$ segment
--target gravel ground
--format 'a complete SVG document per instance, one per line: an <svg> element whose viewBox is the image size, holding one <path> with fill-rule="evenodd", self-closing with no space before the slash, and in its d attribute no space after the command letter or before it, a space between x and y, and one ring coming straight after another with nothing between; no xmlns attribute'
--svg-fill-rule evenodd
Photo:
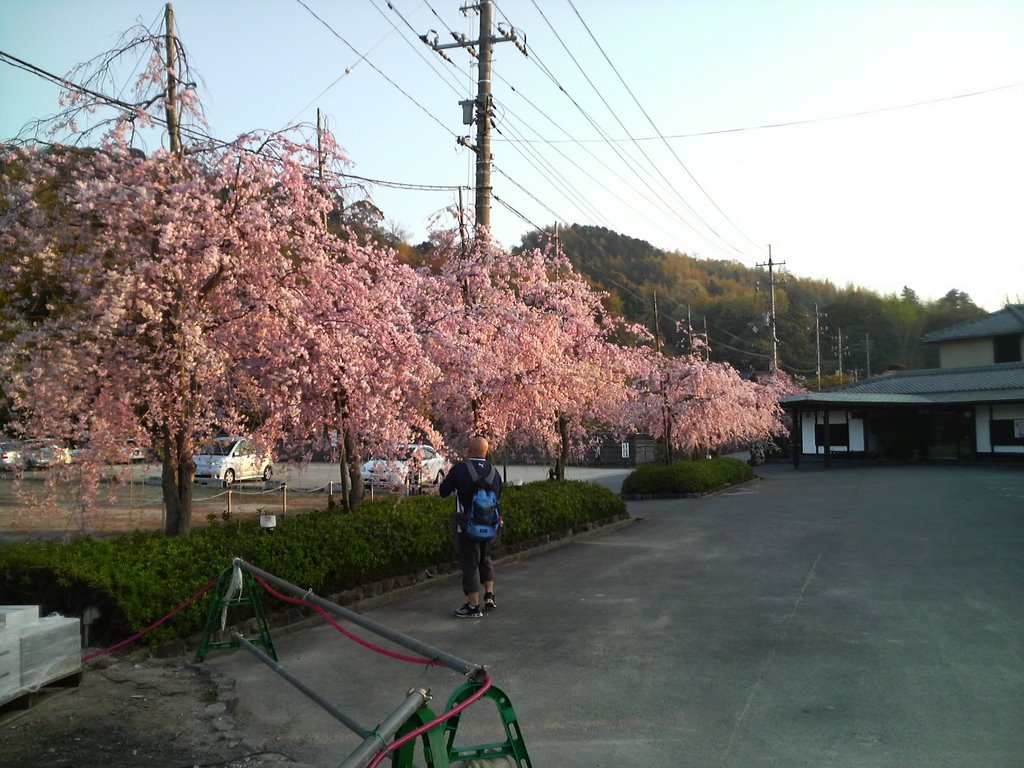
<svg viewBox="0 0 1024 768"><path fill-rule="evenodd" d="M302 764L275 750L273 736L260 735L258 726L247 719L233 691L234 681L211 672L207 667L191 663L191 658L157 659L144 652L120 658L100 660L88 664L77 687L49 688L0 708L0 741L3 745L3 764L11 766L73 766L77 768L187 768L191 767L254 768L276 766L303 768Z"/></svg>

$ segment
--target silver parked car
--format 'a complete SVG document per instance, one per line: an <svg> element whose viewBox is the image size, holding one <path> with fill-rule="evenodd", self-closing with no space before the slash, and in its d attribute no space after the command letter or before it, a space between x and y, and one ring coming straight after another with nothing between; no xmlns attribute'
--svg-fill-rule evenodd
<svg viewBox="0 0 1024 768"><path fill-rule="evenodd" d="M73 455L71 450L52 440L44 440L27 443L25 454L25 464L28 469L46 469L57 465L73 463Z"/></svg>
<svg viewBox="0 0 1024 768"><path fill-rule="evenodd" d="M361 468L361 476L364 484L376 487L397 488L408 485L417 487L432 484L440 484L446 474L448 466L448 460L428 444L398 445L391 456L376 456L365 462Z"/></svg>
<svg viewBox="0 0 1024 768"><path fill-rule="evenodd" d="M260 450L253 440L243 437L220 437L204 443L193 457L196 467L195 480L210 479L221 480L226 486L241 480L255 479L270 480L273 473L272 461L269 454Z"/></svg>

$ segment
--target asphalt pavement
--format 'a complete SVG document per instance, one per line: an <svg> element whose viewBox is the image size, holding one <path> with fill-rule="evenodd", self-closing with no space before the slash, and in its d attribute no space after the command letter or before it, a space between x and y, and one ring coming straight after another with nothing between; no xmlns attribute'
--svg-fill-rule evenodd
<svg viewBox="0 0 1024 768"><path fill-rule="evenodd" d="M513 704L534 767L699 766L734 768L805 766L1019 768L1024 762L1024 473L1020 467L945 466L820 468L759 467L760 480L723 493L698 499L628 502L635 524L576 538L567 544L498 565L496 610L480 620L456 619L451 612L463 601L457 581L444 578L364 613L374 620L464 659L485 665ZM462 680L455 672L412 665L374 654L325 625L274 638L282 666L364 727L373 728L414 688L429 687L436 712ZM268 748L310 765L337 766L361 740L246 652L213 652L204 663L235 679L244 719L257 724ZM461 744L499 740L498 711L486 701L465 713L459 731ZM600 481L613 487L622 473L605 473Z"/></svg>

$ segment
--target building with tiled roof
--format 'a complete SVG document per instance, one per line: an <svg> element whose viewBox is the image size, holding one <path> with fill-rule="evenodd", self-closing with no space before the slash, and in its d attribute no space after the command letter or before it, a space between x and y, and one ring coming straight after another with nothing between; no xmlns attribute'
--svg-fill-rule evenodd
<svg viewBox="0 0 1024 768"><path fill-rule="evenodd" d="M794 463L802 457L822 456L827 463L834 454L857 455L899 460L932 459L1024 458L1024 305L1009 305L1001 311L927 334L921 342L939 345L940 368L895 372L818 392L804 393L784 398L782 404L793 418Z"/></svg>

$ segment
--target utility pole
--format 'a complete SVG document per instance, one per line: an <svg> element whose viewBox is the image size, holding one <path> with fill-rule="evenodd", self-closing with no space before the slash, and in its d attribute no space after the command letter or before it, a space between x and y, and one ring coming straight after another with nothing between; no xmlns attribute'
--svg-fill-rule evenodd
<svg viewBox="0 0 1024 768"><path fill-rule="evenodd" d="M492 3L488 0L484 0L479 4L480 20L478 66L478 81L476 111L477 139L475 216L477 226L490 227L490 207L491 185L490 180L491 162L490 137L491 114L492 20Z"/></svg>
<svg viewBox="0 0 1024 768"><path fill-rule="evenodd" d="M316 148L317 152L317 177L322 186L324 175L324 168L325 164L322 143L322 136L325 130L323 118L321 110L317 108ZM329 223L329 214L325 211L322 216L322 223L325 229L328 229Z"/></svg>
<svg viewBox="0 0 1024 768"><path fill-rule="evenodd" d="M671 415L668 404L668 378L667 373L662 380L662 388L661 392L662 404L663 435L665 446L665 464L671 463L672 457ZM662 350L657 295L655 290L653 296L655 349L660 361Z"/></svg>
<svg viewBox="0 0 1024 768"><path fill-rule="evenodd" d="M655 342L655 349L657 354L661 354L661 343L659 317L657 295L655 290L653 293L654 330Z"/></svg>
<svg viewBox="0 0 1024 768"><path fill-rule="evenodd" d="M821 381L821 362L820 339L820 318L828 316L819 312L817 303L815 303L815 331L816 353L816 372L817 388L819 392L821 388L820 379Z"/></svg>
<svg viewBox="0 0 1024 768"><path fill-rule="evenodd" d="M493 18L493 4L491 0L481 0L474 5L463 6L462 11L477 9L480 15L479 35L476 41L467 40L466 36L453 32L456 43L439 44L437 34L433 29L434 38L430 40L426 34L419 38L437 52L452 48L466 48L478 61L478 79L476 100L459 102L463 109L463 123L469 126L474 120L469 108L474 106L477 131L475 147L464 137L459 137L458 142L470 148L476 155L476 188L475 207L476 225L489 228L491 187L490 180L491 161L490 140L491 118L491 76L493 43L512 42L525 54L525 46L520 43L515 29L504 30L499 26L502 36L492 36Z"/></svg>
<svg viewBox="0 0 1024 768"><path fill-rule="evenodd" d="M838 371L840 384L842 384L843 378L843 355L842 338L841 327L838 331Z"/></svg>
<svg viewBox="0 0 1024 768"><path fill-rule="evenodd" d="M775 265L772 260L771 251L771 245L769 244L768 248L769 256L767 264L758 264L755 266L762 267L767 266L769 271L770 295L770 327L772 350L772 358L771 368L774 372L778 367L778 340L776 330L775 287L774 272L773 270ZM786 262L780 262L777 266L783 266Z"/></svg>
<svg viewBox="0 0 1024 768"><path fill-rule="evenodd" d="M165 98L165 108L169 137L171 154L180 155L182 151L178 114L177 91L179 79L176 70L176 45L174 31L174 18L172 5L168 2L165 6L165 37L167 82Z"/></svg>
<svg viewBox="0 0 1024 768"><path fill-rule="evenodd" d="M318 179L322 181L324 172L324 160L322 148L322 136L324 129L321 109L317 108L316 117L317 115L317 124L316 143L317 155Z"/></svg>
<svg viewBox="0 0 1024 768"><path fill-rule="evenodd" d="M464 258L467 256L468 248L465 221L463 193L463 187L459 186L458 193L459 200L458 207L459 229L462 254Z"/></svg>
<svg viewBox="0 0 1024 768"><path fill-rule="evenodd" d="M865 332L865 342L866 364L866 378L871 378L871 366L870 359L871 341L869 337L869 333Z"/></svg>
<svg viewBox="0 0 1024 768"><path fill-rule="evenodd" d="M687 304L687 335L690 354L693 354L694 347L693 340L693 328L691 318L691 309L689 304Z"/></svg>

